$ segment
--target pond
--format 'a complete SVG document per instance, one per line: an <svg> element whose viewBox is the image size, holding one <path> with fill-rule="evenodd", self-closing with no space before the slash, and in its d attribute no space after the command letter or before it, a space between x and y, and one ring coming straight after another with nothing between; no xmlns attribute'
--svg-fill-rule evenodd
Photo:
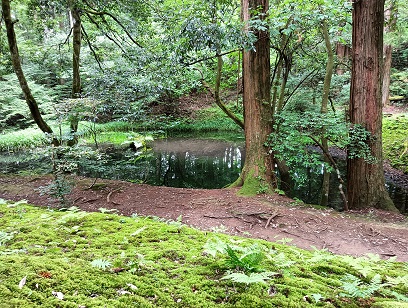
<svg viewBox="0 0 408 308"><path fill-rule="evenodd" d="M244 141L224 141L208 139L184 138L171 138L154 141L150 150L137 152L130 149L105 147L106 159L104 163L99 165L94 162L83 164L80 169L79 174L85 176L127 181L162 186L211 189L224 187L237 179L239 175L244 162ZM43 173L50 172L51 160L24 153L15 153L11 154L3 153L0 157L0 167L3 173L22 173L26 172ZM317 204L321 190L322 176L322 167L315 170L307 169L295 171L307 177L306 184L293 187L288 195L293 198L298 198L307 203ZM398 185L388 178L386 187L392 199L401 212L408 213L408 189ZM331 186L329 198L331 207L341 210L342 204L338 190L338 182L334 173L331 177ZM346 166L345 160L338 158L336 162L344 175Z"/></svg>

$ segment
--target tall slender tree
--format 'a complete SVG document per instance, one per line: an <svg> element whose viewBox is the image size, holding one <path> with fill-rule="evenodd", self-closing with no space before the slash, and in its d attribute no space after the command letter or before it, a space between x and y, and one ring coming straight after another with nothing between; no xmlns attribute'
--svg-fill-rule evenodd
<svg viewBox="0 0 408 308"><path fill-rule="evenodd" d="M364 128L370 133L370 137L363 140L368 146L374 161L368 161L359 157L348 156L347 165L347 188L349 209L356 209L372 207L390 210L396 210L385 188L385 183L383 167L382 148L382 83L383 61L383 35L384 13L384 0L361 0L353 2L352 60L352 74L350 100L350 120L352 126L360 126Z"/></svg>
<svg viewBox="0 0 408 308"><path fill-rule="evenodd" d="M73 72L72 93L72 98L80 98L82 89L81 88L80 65L81 39L81 10L75 6L70 6L70 18L72 23L73 43L73 63L72 68ZM71 139L66 143L70 146L77 144L78 138L76 135L78 128L79 118L75 111L74 113L70 115L70 127Z"/></svg>
<svg viewBox="0 0 408 308"><path fill-rule="evenodd" d="M41 114L37 103L31 91L24 74L21 64L16 35L14 29L14 25L17 21L12 19L11 15L10 0L2 0L2 8L3 16L5 23L7 31L7 35L9 48L12 60L13 67L19 81L20 86L22 90L27 104L30 110L32 116L37 125L44 133L49 133L52 137L52 142L55 146L59 146L59 140L53 136L53 132L50 126L46 123Z"/></svg>
<svg viewBox="0 0 408 308"><path fill-rule="evenodd" d="M256 18L261 21L265 19L269 6L269 0L241 0L241 16L246 26L246 32L251 31L256 37L256 41L252 49L243 51L243 95L246 150L245 163L240 177L233 185L239 186L242 185L241 192L244 194L253 194L261 192L272 192L277 186L277 180L274 171L274 158L265 144L272 131L272 109L270 99L271 94L270 89L270 43L269 32L266 26L255 28L250 26L251 19Z"/></svg>

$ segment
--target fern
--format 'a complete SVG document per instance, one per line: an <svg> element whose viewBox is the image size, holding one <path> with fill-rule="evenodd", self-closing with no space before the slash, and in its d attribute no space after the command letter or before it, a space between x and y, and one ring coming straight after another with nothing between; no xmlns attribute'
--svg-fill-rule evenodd
<svg viewBox="0 0 408 308"><path fill-rule="evenodd" d="M239 283L251 284L254 283L266 283L266 280L270 280L272 275L273 276L279 274L274 272L269 272L251 273L248 275L244 273L236 272L235 273L231 273L226 275L220 278L224 280L229 279L234 282Z"/></svg>
<svg viewBox="0 0 408 308"><path fill-rule="evenodd" d="M12 233L4 232L5 231L0 231L0 246L2 246L7 242L11 240L14 236Z"/></svg>
<svg viewBox="0 0 408 308"><path fill-rule="evenodd" d="M272 261L278 268L288 268L297 263L296 261L289 260L282 251L280 254L275 255L276 253L275 251L271 251L270 254L267 255L268 259Z"/></svg>
<svg viewBox="0 0 408 308"><path fill-rule="evenodd" d="M342 287L345 293L339 294L346 297L357 298L367 298L384 286L381 282L381 277L378 273L374 276L369 284L366 284L361 280L357 277L350 274L346 274L346 276L341 280L343 283Z"/></svg>
<svg viewBox="0 0 408 308"><path fill-rule="evenodd" d="M383 289L379 291L383 296L388 297L393 297L399 301L408 302L408 297L399 293L398 292L386 289Z"/></svg>
<svg viewBox="0 0 408 308"><path fill-rule="evenodd" d="M110 261L102 259L96 259L91 262L91 266L104 270L111 267L112 265L112 263Z"/></svg>
<svg viewBox="0 0 408 308"><path fill-rule="evenodd" d="M244 253L239 257L237 254L237 249L234 249L230 246L228 244L225 250L228 256L226 263L227 266L245 271L246 272L255 272L260 270L259 266L265 256L265 252L261 251L258 245L254 245L244 249Z"/></svg>
<svg viewBox="0 0 408 308"><path fill-rule="evenodd" d="M214 238L216 239L212 239L208 240L204 246L204 253L208 254L214 257L215 257L217 253L219 253L224 254L227 246L225 243L218 238Z"/></svg>
<svg viewBox="0 0 408 308"><path fill-rule="evenodd" d="M405 276L391 277L387 276L387 284L393 286L401 284L402 285L407 288L408 288L408 275L405 275Z"/></svg>

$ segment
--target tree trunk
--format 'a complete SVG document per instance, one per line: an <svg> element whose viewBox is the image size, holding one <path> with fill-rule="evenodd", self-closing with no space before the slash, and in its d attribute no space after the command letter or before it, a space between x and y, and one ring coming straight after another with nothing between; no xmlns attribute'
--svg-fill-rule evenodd
<svg viewBox="0 0 408 308"><path fill-rule="evenodd" d="M371 138L365 141L371 150L371 154L375 159L375 163L370 163L361 158L348 157L347 164L347 189L349 209L358 209L372 207L397 211L385 188L382 152L382 92L383 50L384 0L360 0L353 3L353 29L352 38L353 42L352 53L352 72L350 102L350 117L351 125L359 125L365 128L371 134Z"/></svg>
<svg viewBox="0 0 408 308"><path fill-rule="evenodd" d="M11 17L10 0L2 0L2 9L4 20L6 25L8 42L9 47L11 55L13 66L15 72L19 81L20 86L22 90L27 104L30 110L32 116L34 120L38 126L43 132L52 135L54 134L52 130L43 119L38 107L37 103L33 96L29 87L23 71L21 65L18 48L16 37L14 29L14 23L17 21L13 21ZM52 145L59 146L59 141L53 135L52 139Z"/></svg>
<svg viewBox="0 0 408 308"><path fill-rule="evenodd" d="M270 102L270 43L268 31L253 30L258 39L254 45L254 49L244 51L243 56L243 94L246 152L245 163L240 178L232 185L242 185L240 192L243 194L252 195L258 193L271 193L277 186L277 180L274 171L273 155L269 154L269 149L264 145L272 131L272 110ZM248 23L251 17L252 10L257 9L262 16L259 18L264 18L268 10L268 0L242 0L242 18L248 28Z"/></svg>
<svg viewBox="0 0 408 308"><path fill-rule="evenodd" d="M328 106L329 96L334 65L334 55L331 44L329 34L328 26L326 20L323 20L322 30L327 52L327 57L326 72L324 82L322 99L321 106L321 112L323 115L328 113ZM330 186L330 174L325 166L323 175L322 190L320 201L320 205L324 206L328 206L328 198ZM328 141L325 136L326 132L326 127L322 127L322 132L321 143L324 148L323 151L329 153ZM330 161L326 154L324 156L324 161L326 164L330 164Z"/></svg>
<svg viewBox="0 0 408 308"><path fill-rule="evenodd" d="M384 59L383 82L383 87L382 102L383 106L389 105L390 99L389 101L390 94L390 80L392 60L392 45L385 45L383 51L384 49ZM385 33L388 33L394 30L397 20L397 16L394 11L394 2L391 1L388 8L384 11L384 17L386 25L384 28Z"/></svg>
<svg viewBox="0 0 408 308"><path fill-rule="evenodd" d="M390 90L391 71L392 57L392 46L390 45L385 45L384 48L384 64L383 81L382 92L383 90L382 97L382 105L385 106L389 104Z"/></svg>
<svg viewBox="0 0 408 308"><path fill-rule="evenodd" d="M72 29L73 37L73 71L72 94L72 98L81 98L81 89L80 66L81 37L81 25L80 10L75 7L71 9L71 15L73 23L73 31ZM74 109L70 117L70 129L71 139L68 140L67 145L71 146L75 145L78 141L78 137L76 135L78 128L79 119L77 114Z"/></svg>
<svg viewBox="0 0 408 308"><path fill-rule="evenodd" d="M348 63L351 57L350 52L351 54L351 50L350 47L341 43L337 43L336 48L336 53L338 61L339 62L336 71L337 75L343 75L345 70L348 70Z"/></svg>

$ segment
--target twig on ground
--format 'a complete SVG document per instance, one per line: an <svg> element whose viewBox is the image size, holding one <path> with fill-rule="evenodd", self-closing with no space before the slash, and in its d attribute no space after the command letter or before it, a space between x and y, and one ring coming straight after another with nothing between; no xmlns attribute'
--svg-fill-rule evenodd
<svg viewBox="0 0 408 308"><path fill-rule="evenodd" d="M268 219L265 225L265 229L267 229L272 220L273 219L278 216L279 216L279 213L275 213L271 215Z"/></svg>
<svg viewBox="0 0 408 308"><path fill-rule="evenodd" d="M110 203L111 202L110 198L113 193L117 191L121 190L121 188L118 188L108 193L107 198L107 203ZM116 203L112 201L112 203L116 204L118 203Z"/></svg>

